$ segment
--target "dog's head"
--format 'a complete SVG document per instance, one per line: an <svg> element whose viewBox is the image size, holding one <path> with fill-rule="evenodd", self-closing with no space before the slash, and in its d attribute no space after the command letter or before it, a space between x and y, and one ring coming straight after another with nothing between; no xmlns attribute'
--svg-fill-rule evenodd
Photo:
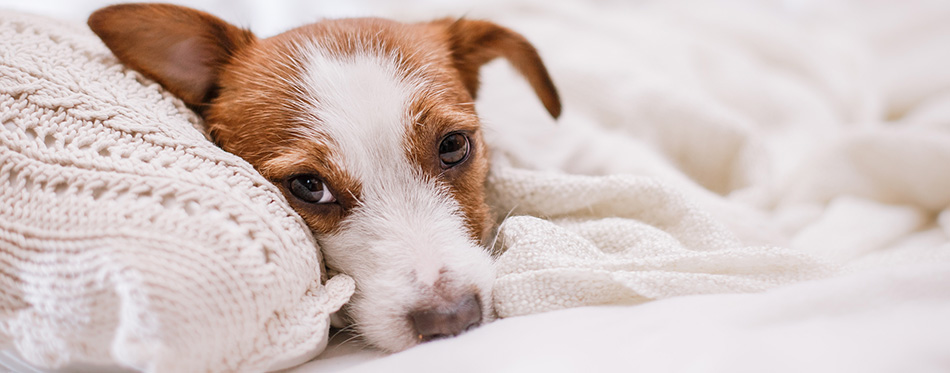
<svg viewBox="0 0 950 373"><path fill-rule="evenodd" d="M89 25L122 62L160 83L203 116L214 140L224 149L247 160L282 190L286 198L316 234L329 267L353 276L358 289L346 310L357 331L373 344L387 350L400 350L425 340L457 334L491 317L492 260L482 245L491 226L483 191L489 161L473 102L479 83L479 66L497 57L505 57L525 77L554 117L561 111L557 93L535 49L520 35L489 22L469 20L443 20L409 25L381 19L347 19L318 22L264 40L203 12L177 6L157 4L126 4L100 9L89 18Z"/></svg>

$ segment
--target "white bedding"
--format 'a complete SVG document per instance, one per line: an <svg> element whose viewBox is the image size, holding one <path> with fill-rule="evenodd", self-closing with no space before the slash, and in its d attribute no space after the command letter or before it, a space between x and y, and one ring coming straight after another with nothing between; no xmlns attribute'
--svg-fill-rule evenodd
<svg viewBox="0 0 950 373"><path fill-rule="evenodd" d="M297 371L436 371L457 366L464 371L830 371L947 371L950 365L950 157L950 4L933 2L718 2L648 2L634 5L617 2L536 2L474 6L468 16L486 16L522 31L539 47L564 97L565 112L558 124L550 123L524 84L503 64L489 66L479 104L497 155L493 184L499 214L530 214L547 219L517 218L502 230L499 246L515 250L502 254L495 302L502 316L513 315L455 339L436 342L395 355L329 353ZM579 228L563 220L583 219L582 224L604 224L604 204L618 217L632 217L649 225L645 231L667 233L683 248L704 228L677 232L653 220L679 206L661 198L666 193L678 194L737 238L730 248L744 247L769 257L753 263L778 267L750 269L750 250L733 262L704 258L705 267L684 268L681 261L697 252L645 251L663 244L627 244L627 251L640 249L618 267L616 258L589 248L613 233L572 235ZM734 280L756 274L813 274L812 281L769 283L765 292L737 295ZM605 189L601 179L572 180L558 172L626 180L627 193L617 193L618 207L602 201ZM643 302L647 303L534 312L581 304ZM821 263L795 262L781 250L790 250ZM704 283L702 274L742 274ZM532 173L527 182L509 183L512 173ZM566 256L585 262L564 271ZM544 177L561 181L544 187Z"/></svg>
<svg viewBox="0 0 950 373"><path fill-rule="evenodd" d="M360 348L339 335L319 359L294 369L298 372L459 371L513 372L534 371L788 371L923 372L950 371L950 151L950 3L943 1L641 1L486 1L463 3L434 0L391 3L382 1L256 3L251 0L190 2L267 35L320 16L377 15L412 21L447 15L489 18L524 33L539 48L565 101L562 120L551 122L528 89L503 62L486 67L479 105L496 157L495 178L508 172L563 173L592 176L621 174L661 185L707 216L742 247L761 247L814 261L824 271L808 280L798 278L755 289L713 289L700 295L655 294L634 304L573 308L501 319L456 338L433 342L391 356ZM4 0L0 5L80 20L104 1L85 1L30 4ZM529 205L499 204L518 213L531 213ZM583 189L564 199L584 201L590 197ZM724 294L742 290L764 290L758 293Z"/></svg>

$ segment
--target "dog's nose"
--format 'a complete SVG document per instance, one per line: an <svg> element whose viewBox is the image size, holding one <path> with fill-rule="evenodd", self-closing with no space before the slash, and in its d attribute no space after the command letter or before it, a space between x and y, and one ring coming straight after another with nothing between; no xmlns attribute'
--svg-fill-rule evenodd
<svg viewBox="0 0 950 373"><path fill-rule="evenodd" d="M478 325L482 318L482 309L474 294L462 298L454 305L447 307L437 307L418 310L410 313L409 316L417 333L418 339L423 342L435 339L454 336Z"/></svg>

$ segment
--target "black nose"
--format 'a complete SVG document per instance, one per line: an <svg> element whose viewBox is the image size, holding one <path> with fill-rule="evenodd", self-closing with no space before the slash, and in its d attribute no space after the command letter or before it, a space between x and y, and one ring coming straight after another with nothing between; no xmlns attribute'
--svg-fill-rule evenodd
<svg viewBox="0 0 950 373"><path fill-rule="evenodd" d="M413 311L409 315L417 334L417 338L422 342L441 338L454 336L476 326L481 322L482 314L481 307L475 295L471 294L463 298L453 306L428 308Z"/></svg>

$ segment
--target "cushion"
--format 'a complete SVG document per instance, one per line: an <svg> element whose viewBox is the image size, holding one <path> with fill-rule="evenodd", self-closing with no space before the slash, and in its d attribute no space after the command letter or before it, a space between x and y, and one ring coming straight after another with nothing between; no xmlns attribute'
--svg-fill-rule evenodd
<svg viewBox="0 0 950 373"><path fill-rule="evenodd" d="M327 345L329 316L348 300L354 286L350 278L340 275L326 281L317 244L300 217L288 205L279 191L243 160L218 148L203 135L201 121L177 99L153 82L120 64L86 26L9 12L0 12L0 349L12 349L29 363L49 369L79 364L115 365L150 371L258 371L283 367L312 357Z"/></svg>

